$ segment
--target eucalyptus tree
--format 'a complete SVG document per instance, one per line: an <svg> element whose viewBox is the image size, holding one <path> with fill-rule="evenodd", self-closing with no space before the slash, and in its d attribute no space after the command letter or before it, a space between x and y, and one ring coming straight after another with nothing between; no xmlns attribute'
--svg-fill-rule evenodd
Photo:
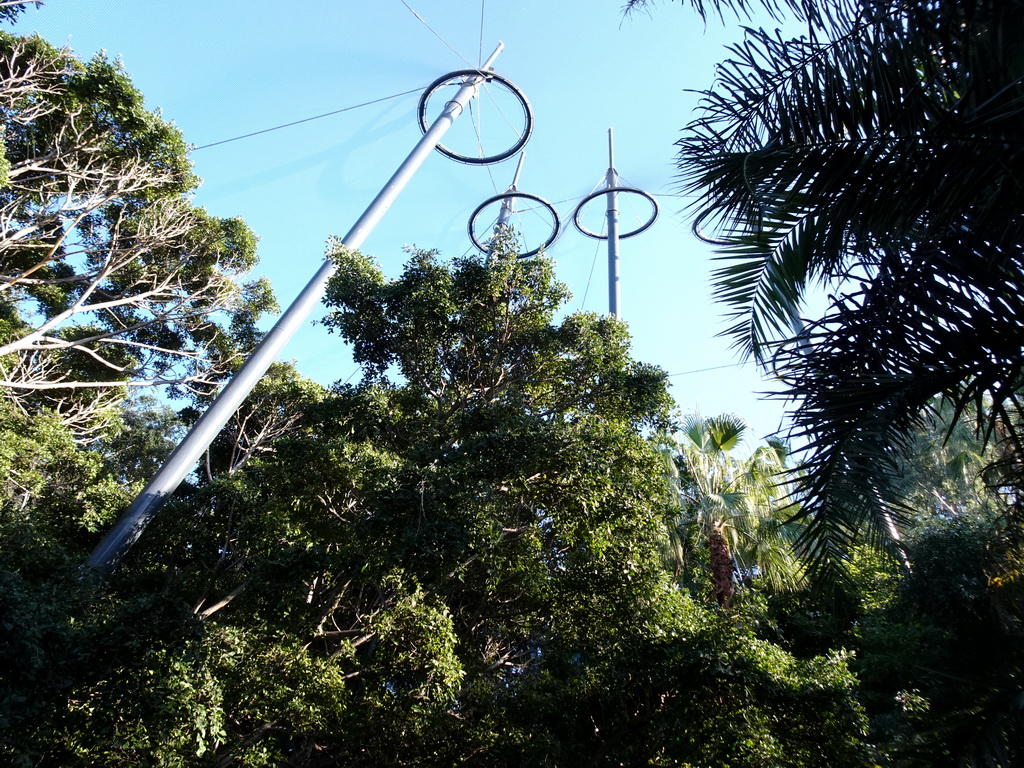
<svg viewBox="0 0 1024 768"><path fill-rule="evenodd" d="M82 439L94 438L105 411L131 387L165 385L186 389L214 386L236 363L242 348L252 344L259 315L274 305L268 283L242 280L256 262L256 237L241 220L215 218L191 203L190 196L198 184L180 131L149 109L121 66L101 54L85 62L39 38L0 33L0 119L4 139L0 158L0 393L30 413L44 406L57 411Z"/></svg>

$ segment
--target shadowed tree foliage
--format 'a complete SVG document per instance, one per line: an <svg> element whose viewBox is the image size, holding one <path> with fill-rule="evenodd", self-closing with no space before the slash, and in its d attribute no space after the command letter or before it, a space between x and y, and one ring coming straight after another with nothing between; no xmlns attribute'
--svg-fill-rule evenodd
<svg viewBox="0 0 1024 768"><path fill-rule="evenodd" d="M0 4L0 19L12 22L30 5L39 6L43 4L41 0L7 0Z"/></svg>
<svg viewBox="0 0 1024 768"><path fill-rule="evenodd" d="M965 2L862 0L848 3L823 3L828 19L806 14L808 34L797 41L754 29L719 68L716 85L704 94L703 115L688 127L678 156L686 190L698 195L696 224L721 250L715 293L732 318L729 334L738 348L781 376L797 405L793 415L794 438L807 446L798 485L811 571L830 580L840 576L846 551L865 535L883 544L909 512L901 497L897 468L937 394L945 397L954 414L973 412L979 429L998 444L1006 482L1022 483L1019 393L1023 359L1024 235L1023 143L1024 6L1017 0L972 0ZM828 294L828 307L819 318L800 318L806 294L818 285ZM719 3L715 6L743 9L745 4Z"/></svg>
<svg viewBox="0 0 1024 768"><path fill-rule="evenodd" d="M805 616L812 648L844 636L859 645L862 690L880 740L895 744L894 764L1009 766L1020 762L1022 727L1019 646L1020 492L1024 484L1021 398L1024 369L1024 187L1024 4L1017 0L855 0L819 4L820 14L793 2L773 6L806 22L804 38L751 29L718 68L715 86L703 93L703 111L678 144L684 190L697 196L694 231L719 249L715 294L730 316L729 335L738 350L781 378L794 405L792 439L806 448L794 478L809 572L845 606L869 573L883 574L892 594L864 613L858 608L823 632L830 609L819 602ZM903 559L902 568L865 567L864 541ZM753 3L691 3L698 10L748 12ZM807 317L819 297L825 299L821 313ZM964 431L981 443L965 448Z"/></svg>

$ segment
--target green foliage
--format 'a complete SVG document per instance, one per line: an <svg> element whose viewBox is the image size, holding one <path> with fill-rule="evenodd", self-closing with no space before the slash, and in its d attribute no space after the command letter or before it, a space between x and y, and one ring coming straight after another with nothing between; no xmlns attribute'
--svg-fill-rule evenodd
<svg viewBox="0 0 1024 768"><path fill-rule="evenodd" d="M18 2L12 3L0 9L0 19L7 21L13 22L30 4L38 6L42 4L42 0L24 0L24 2Z"/></svg>
<svg viewBox="0 0 1024 768"><path fill-rule="evenodd" d="M1019 709L1021 656L1021 603L1018 595L992 577L1004 569L1002 554L990 547L995 535L991 523L961 519L936 519L918 529L908 540L907 549L915 566L911 573L896 581L889 575L874 581L884 589L866 592L858 628L859 659L854 665L862 684L861 696L872 719L874 739L886 746L896 765L1012 765L1020 760L1022 745Z"/></svg>
<svg viewBox="0 0 1024 768"><path fill-rule="evenodd" d="M752 29L719 67L715 86L703 94L703 114L688 126L678 154L685 185L700 197L694 229L710 228L723 265L716 271L716 295L732 318L727 333L741 352L755 357L788 385L784 395L796 403L793 432L808 447L798 484L807 525L803 539L812 572L833 581L841 579L846 553L866 535L881 543L912 516L898 470L936 395L947 399L954 418L971 412L978 432L998 437L1008 484L1020 486L1018 389L1021 381L1022 296L1020 151L1022 49L1019 43L1022 17L1020 0L972 0L968 2L853 0L820 4L821 15L792 7L808 23L805 37L787 40L779 33ZM829 305L821 317L801 318L805 296L817 286L828 293ZM746 3L719 2L714 7L744 10Z"/></svg>
<svg viewBox="0 0 1024 768"><path fill-rule="evenodd" d="M121 481L135 488L141 488L155 473L170 454L182 435L182 424L178 414L170 406L160 403L150 395L142 394L132 398L125 403L120 415L119 423L97 447L100 452L105 454L107 463L118 474Z"/></svg>
<svg viewBox="0 0 1024 768"><path fill-rule="evenodd" d="M731 10L736 18L749 18L759 6L777 19L787 12L791 13L801 20L819 22L831 18L841 9L849 4L845 0L682 0L682 4L689 4L702 19L706 20L709 14L717 15L721 21L725 20L725 10ZM653 5L655 0L625 0L623 7L625 13L645 12L649 5Z"/></svg>
<svg viewBox="0 0 1024 768"><path fill-rule="evenodd" d="M40 543L55 540L66 542L80 537L82 533L97 531L111 522L118 509L127 499L126 489L107 470L100 454L77 450L73 437L56 414L39 413L32 418L16 411L9 405L0 403L0 474L6 479L0 486L0 511L6 524L30 537L39 537Z"/></svg>
<svg viewBox="0 0 1024 768"><path fill-rule="evenodd" d="M787 520L795 513L784 480L786 448L776 441L756 448L749 457L743 458L732 452L741 445L747 426L739 417L728 415L706 418L692 413L682 421L679 439L659 438L670 478L678 494L678 515L670 525L665 558L678 579L695 593L706 592L709 585L719 604L727 607L738 585L761 580L777 591L800 587L804 577L794 542L800 529Z"/></svg>
<svg viewBox="0 0 1024 768"><path fill-rule="evenodd" d="M912 437L913 448L900 463L900 475L912 520L902 545L903 559L864 542L850 549L843 564L847 578L830 593L811 590L789 595L770 594L758 622L761 632L801 658L842 647L854 651L852 667L858 678L858 699L871 719L869 742L878 746L877 763L895 766L1008 766L1020 761L1021 749L1020 684L1022 595L1020 591L1021 539L1003 501L980 482L992 454L968 428L970 418L949 424L949 412L938 403L928 422Z"/></svg>
<svg viewBox="0 0 1024 768"><path fill-rule="evenodd" d="M387 281L369 259L342 252L327 322L356 344L366 373L364 381L323 391L281 366L210 453L211 482L186 487L149 529L109 582L83 584L68 566L0 575L11 583L4 615L19 641L2 650L35 659L24 676L7 681L5 757L39 765L484 765L601 765L780 766L861 765L863 717L852 698L853 679L840 655L800 660L756 635L744 607L726 615L697 604L672 585L657 556L673 501L646 433L669 418L663 373L631 361L622 324L588 314L553 322L563 294L545 261L523 262L508 254L443 263L433 254L417 253L400 279ZM97 447L115 476L131 477L137 456L155 453L172 421L144 403L124 418L142 425L141 440L109 438ZM287 425L241 462L231 458L249 426L262 435L284 415ZM33 542L16 543L23 561L41 556Z"/></svg>

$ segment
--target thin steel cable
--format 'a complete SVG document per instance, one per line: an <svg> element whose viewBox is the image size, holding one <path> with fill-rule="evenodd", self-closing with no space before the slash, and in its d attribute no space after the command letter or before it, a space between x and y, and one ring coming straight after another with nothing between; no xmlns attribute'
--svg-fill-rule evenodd
<svg viewBox="0 0 1024 768"><path fill-rule="evenodd" d="M473 105L476 99L469 100L469 108L471 123L473 124L478 146L479 156L484 157L484 151L480 127L480 117L475 115L479 110L474 111ZM492 171L491 164L487 163L484 167L486 168L494 192L498 193L498 188Z"/></svg>
<svg viewBox="0 0 1024 768"><path fill-rule="evenodd" d="M468 108L470 115L470 120L473 126L478 148L479 158L484 156L481 132L480 129L480 116L477 115L477 110L474 109L474 104L477 99L470 99L468 103Z"/></svg>
<svg viewBox="0 0 1024 768"><path fill-rule="evenodd" d="M423 90L425 86L384 97L303 119L245 134L231 138L214 142L196 147L192 151L196 151L236 141L312 121L320 119L403 96Z"/></svg>
<svg viewBox="0 0 1024 768"><path fill-rule="evenodd" d="M483 86L484 90L487 94L494 105L497 111L513 131L520 140L522 137L522 133L504 112L501 107L500 103L494 97L490 90L488 81L484 79Z"/></svg>
<svg viewBox="0 0 1024 768"><path fill-rule="evenodd" d="M692 370L669 374L666 374L667 377L671 377L701 373L716 370L739 367L746 365L743 363L732 363L734 364L729 364L705 368Z"/></svg>
<svg viewBox="0 0 1024 768"><path fill-rule="evenodd" d="M534 212L534 218L542 224L546 228L550 228L554 229L555 220L551 218L550 213L544 206L537 205L521 210L514 208L513 212L519 224L519 230L522 234L526 232L526 226L524 222L524 214ZM548 247L553 247L560 237L563 231L555 232L555 238Z"/></svg>
<svg viewBox="0 0 1024 768"><path fill-rule="evenodd" d="M543 206L534 204L521 209L517 205L516 213L520 215L531 212L544 211L547 209ZM553 206L551 207L556 207L566 203L575 202L583 199L587 195L581 195L573 197L566 198L549 203ZM557 242L564 235L567 228L563 227L559 233ZM538 218L544 219L539 213ZM600 243L596 244L599 248ZM494 217L496 221L497 216Z"/></svg>
<svg viewBox="0 0 1024 768"><path fill-rule="evenodd" d="M476 67L467 59L442 36L427 23L405 0L401 0L402 4L433 34L447 47L471 68L476 69Z"/></svg>
<svg viewBox="0 0 1024 768"><path fill-rule="evenodd" d="M636 195L627 194L619 197L620 208L620 212L625 213L621 207L627 207L638 225L647 221L647 217L641 217L634 204ZM645 207L650 209L652 216L657 209L652 203L644 198L642 202L646 203ZM635 189L642 189L636 185L629 182L620 176L619 178L624 186L631 187ZM626 198L623 204L623 198Z"/></svg>
<svg viewBox="0 0 1024 768"><path fill-rule="evenodd" d="M593 194L595 192L601 187L606 185L606 178L602 176L602 179L594 186L589 194ZM638 222L643 221L636 211L632 204L627 203L631 212ZM616 173L617 178L625 183L625 180ZM583 199L586 195L571 199L575 200ZM627 186L636 186L630 184L626 183ZM660 195L652 194L652 196L656 197ZM665 197L669 195L661 195Z"/></svg>
<svg viewBox="0 0 1024 768"><path fill-rule="evenodd" d="M633 184L620 174L616 170L615 174L617 182L619 185L632 187L639 188L637 185Z"/></svg>
<svg viewBox="0 0 1024 768"><path fill-rule="evenodd" d="M583 298L580 304L580 309L583 310L589 293L589 289L591 285L598 255L602 242L601 240L597 240L595 244L595 251Z"/></svg>
<svg viewBox="0 0 1024 768"><path fill-rule="evenodd" d="M593 195L599 188L605 184L605 179L602 178L591 190L588 194L573 198L571 199L574 201L582 200L589 196ZM601 232L602 236L607 225L607 219L606 215L602 215ZM596 198L595 200L591 200L590 203L595 202Z"/></svg>
<svg viewBox="0 0 1024 768"><path fill-rule="evenodd" d="M524 226L522 226L524 218L523 214L534 212L536 219L547 226L551 226L554 222L547 208L541 205L534 205L521 209L513 202L512 214L520 225L519 227L512 227L521 234L525 232ZM493 216L488 228L492 230L494 229L501 214L501 206L499 205L497 213ZM550 215L545 216L541 213L546 213ZM474 227L474 234L478 234L477 233Z"/></svg>
<svg viewBox="0 0 1024 768"><path fill-rule="evenodd" d="M564 203L575 202L583 199L588 195L580 195L568 198L565 198L561 200L556 201L551 205L560 205Z"/></svg>

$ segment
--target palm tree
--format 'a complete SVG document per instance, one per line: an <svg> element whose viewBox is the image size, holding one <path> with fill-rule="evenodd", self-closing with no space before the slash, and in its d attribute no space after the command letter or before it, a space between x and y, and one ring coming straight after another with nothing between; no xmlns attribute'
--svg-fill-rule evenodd
<svg viewBox="0 0 1024 768"><path fill-rule="evenodd" d="M687 545L706 547L709 555L714 595L720 605L727 608L736 588L736 575L751 579L755 574L777 589L793 588L802 581L802 570L792 545L794 529L783 522L792 512L784 509L786 493L781 481L786 449L778 441L759 447L746 459L732 453L742 442L748 426L736 416L726 415L708 418L690 415L684 419L679 440L663 439L662 444L668 458L670 476L678 492L680 515L669 534L668 557L677 577L683 572Z"/></svg>
<svg viewBox="0 0 1024 768"><path fill-rule="evenodd" d="M980 431L1001 440L1005 464L1017 467L1016 485L1024 489L1024 432L1020 430L1024 355L1024 0L838 0L824 5L829 18L807 16L807 36L795 41L754 30L720 67L716 86L703 94L704 112L680 141L679 164L687 191L699 195L695 231L708 231L720 254L715 293L731 315L730 334L737 348L780 376L795 404L792 438L808 446L796 486L807 525L802 540L816 574L838 576L850 546L866 535L883 544L910 511L900 496L899 468L936 395L944 397L957 417L972 404L991 403L974 411ZM806 295L813 285L824 286L829 308L819 317L802 318ZM746 2L709 3L742 11Z"/></svg>

